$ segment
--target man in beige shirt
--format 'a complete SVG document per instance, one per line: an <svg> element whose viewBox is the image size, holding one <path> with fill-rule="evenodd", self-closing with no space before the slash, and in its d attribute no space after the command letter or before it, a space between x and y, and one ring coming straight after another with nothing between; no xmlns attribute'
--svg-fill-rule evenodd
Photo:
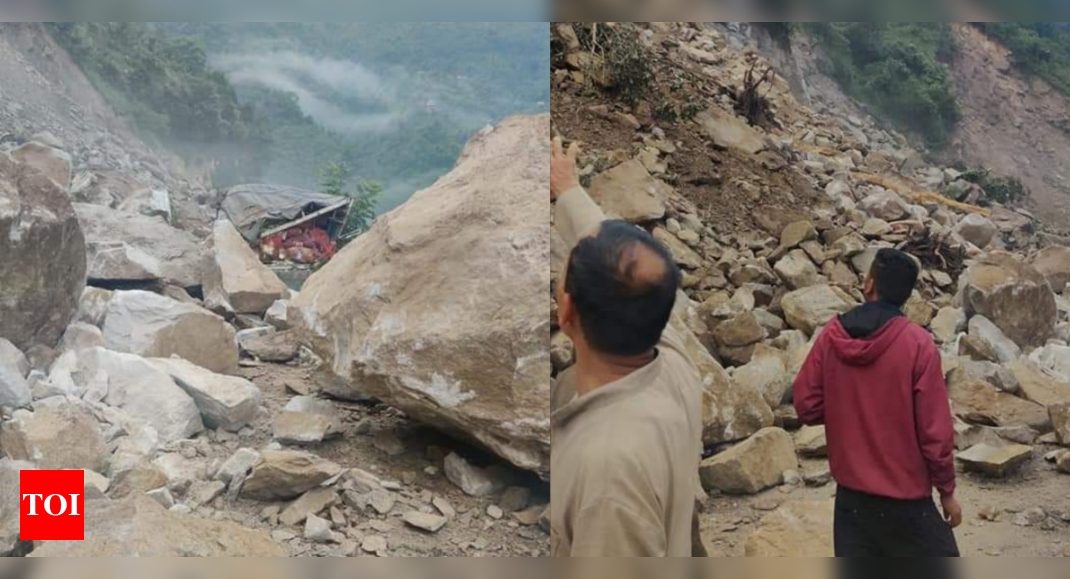
<svg viewBox="0 0 1070 579"><path fill-rule="evenodd" d="M559 138L554 141L551 163L551 198L556 201L556 227L570 249L569 263L557 286L560 328L574 341L576 364L557 378L552 399L551 550L554 557L691 557L694 509L701 452L701 380L697 369L686 354L681 341L668 326L681 275L668 251L644 231L622 221L609 221L583 190L576 177L575 144L564 154Z"/></svg>

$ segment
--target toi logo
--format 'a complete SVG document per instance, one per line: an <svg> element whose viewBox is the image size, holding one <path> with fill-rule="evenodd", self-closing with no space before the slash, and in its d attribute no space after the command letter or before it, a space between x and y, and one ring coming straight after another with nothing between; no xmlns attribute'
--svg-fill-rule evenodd
<svg viewBox="0 0 1070 579"><path fill-rule="evenodd" d="M80 470L62 471L46 471L24 470L20 472L20 540L84 540L84 472Z"/></svg>

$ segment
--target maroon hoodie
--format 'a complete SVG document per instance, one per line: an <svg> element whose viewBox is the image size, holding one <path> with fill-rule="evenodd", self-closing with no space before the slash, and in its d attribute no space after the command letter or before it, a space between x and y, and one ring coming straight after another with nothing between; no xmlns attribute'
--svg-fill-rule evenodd
<svg viewBox="0 0 1070 579"><path fill-rule="evenodd" d="M902 500L931 498L933 486L943 495L952 495L955 489L954 434L947 390L938 351L929 333L899 314L885 315L889 306L881 304L868 304L829 323L817 340L794 384L794 403L802 423L810 425L825 424L831 473L839 485L864 493Z"/></svg>

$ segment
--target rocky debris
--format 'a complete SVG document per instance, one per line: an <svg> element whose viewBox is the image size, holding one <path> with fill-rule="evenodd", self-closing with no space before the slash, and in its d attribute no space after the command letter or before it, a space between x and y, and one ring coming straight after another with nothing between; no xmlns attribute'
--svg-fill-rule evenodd
<svg viewBox="0 0 1070 579"><path fill-rule="evenodd" d="M961 462L966 470L981 473L989 476L1002 478L1007 476L1031 458L1032 454L1032 448L1024 445L1009 445L994 447L987 444L980 444L956 455L957 460Z"/></svg>
<svg viewBox="0 0 1070 579"><path fill-rule="evenodd" d="M950 343L957 335L966 329L967 325L967 319L965 313L959 308L947 306L940 309L930 323L929 328L938 344Z"/></svg>
<svg viewBox="0 0 1070 579"><path fill-rule="evenodd" d="M1063 382L1070 382L1070 347L1055 343L1049 343L1043 347L1035 350L1029 354L1029 361L1041 368Z"/></svg>
<svg viewBox="0 0 1070 579"><path fill-rule="evenodd" d="M976 359L986 360L1003 364L1008 364L1018 359L1021 355L1021 350L1016 343L1007 337L997 326L984 316L978 315L969 320L969 333L960 344L960 348L968 355Z"/></svg>
<svg viewBox="0 0 1070 579"><path fill-rule="evenodd" d="M29 361L23 353L9 341L0 337L0 367L6 367L14 371L19 375L25 378L29 373L32 368Z"/></svg>
<svg viewBox="0 0 1070 579"><path fill-rule="evenodd" d="M23 556L33 550L33 541L22 541L19 534L20 526L20 519L18 515L20 508L20 472L24 470L37 470L31 462L17 461L6 457L0 459L0 516L0 557Z"/></svg>
<svg viewBox="0 0 1070 579"><path fill-rule="evenodd" d="M798 461L791 435L779 428L767 428L760 431L745 441L702 462L700 471L703 487L710 491L714 489L733 494L753 494L782 483L786 471L798 469Z"/></svg>
<svg viewBox="0 0 1070 579"><path fill-rule="evenodd" d="M1055 378L1042 371L1028 361L1019 360L1011 363L1010 368L1017 382L1022 397L1026 399L1046 407L1070 402L1070 385Z"/></svg>
<svg viewBox="0 0 1070 579"><path fill-rule="evenodd" d="M0 257L0 325L0 335L24 352L34 345L54 347L74 315L86 281L85 237L67 195L46 177L28 167L16 164L6 155L0 153Z"/></svg>
<svg viewBox="0 0 1070 579"><path fill-rule="evenodd" d="M16 411L11 420L5 421L0 428L0 444L6 455L14 460L31 461L43 470L85 469L101 472L107 471L110 456L97 421L92 412L80 404L62 402L58 404L40 405L32 412L24 410Z"/></svg>
<svg viewBox="0 0 1070 579"><path fill-rule="evenodd" d="M756 154L766 149L767 145L764 137L744 120L734 115L723 111L717 108L711 108L696 115L695 120L716 146L729 149L734 149L747 154Z"/></svg>
<svg viewBox="0 0 1070 579"><path fill-rule="evenodd" d="M405 523L415 528L431 533L436 533L442 529L448 521L445 517L417 511L409 511L402 516Z"/></svg>
<svg viewBox="0 0 1070 579"><path fill-rule="evenodd" d="M92 287L86 287L78 303L78 310L73 321L92 325L102 328L107 312L108 303L113 295L113 291Z"/></svg>
<svg viewBox="0 0 1070 579"><path fill-rule="evenodd" d="M1048 407L1049 417L1053 426L1056 437L1060 444L1066 446L1070 446L1070 403L1060 403Z"/></svg>
<svg viewBox="0 0 1070 579"><path fill-rule="evenodd" d="M109 302L103 328L107 348L146 357L165 358L177 356L201 367L222 374L236 373L238 360L238 347L234 329L222 318L202 308L145 291L115 291Z"/></svg>
<svg viewBox="0 0 1070 579"><path fill-rule="evenodd" d="M980 215L974 214L969 214L962 219L955 228L955 232L962 236L965 240L982 249L987 248L992 242L999 232L996 226L991 221Z"/></svg>
<svg viewBox="0 0 1070 579"><path fill-rule="evenodd" d="M817 285L823 281L813 261L804 250L793 250L775 264L774 270L790 291Z"/></svg>
<svg viewBox="0 0 1070 579"><path fill-rule="evenodd" d="M444 469L447 479L466 494L473 497L483 497L501 493L509 483L502 477L500 472L474 466L454 452L445 457Z"/></svg>
<svg viewBox="0 0 1070 579"><path fill-rule="evenodd" d="M275 302L267 309L264 315L264 321L271 325L281 332L290 329L288 318L290 300L283 299Z"/></svg>
<svg viewBox="0 0 1070 579"><path fill-rule="evenodd" d="M170 375L152 363L135 355L116 352L99 347L66 355L54 365L50 378L53 383L67 382L73 386L90 392L85 394L86 398L96 397L111 406L121 409L131 417L145 422L156 430L161 441L167 442L188 438L204 429L200 412L194 400L173 381Z"/></svg>
<svg viewBox="0 0 1070 579"><path fill-rule="evenodd" d="M909 214L909 207L897 193L886 190L881 190L870 195L860 201L859 208L868 215L873 218L880 219L886 222L893 222L901 220Z"/></svg>
<svg viewBox="0 0 1070 579"><path fill-rule="evenodd" d="M309 515L305 522L304 534L303 535L306 540L316 543L331 543L340 542L338 535L331 530L331 523L327 520L314 515Z"/></svg>
<svg viewBox="0 0 1070 579"><path fill-rule="evenodd" d="M289 295L289 290L274 272L261 263L257 255L229 220L221 219L213 224L213 247L209 264L205 273L204 293L207 301L216 300L229 305L231 310L237 313L262 315L277 301Z"/></svg>
<svg viewBox="0 0 1070 579"><path fill-rule="evenodd" d="M295 333L290 331L281 331L251 337L240 341L240 348L242 352L264 362L281 363L286 363L298 357L300 350L300 343Z"/></svg>
<svg viewBox="0 0 1070 579"><path fill-rule="evenodd" d="M96 326L84 323L75 322L70 325L64 333L58 346L58 350L62 352L71 350L75 351L97 347L104 347L105 343L101 330Z"/></svg>
<svg viewBox="0 0 1070 579"><path fill-rule="evenodd" d="M328 401L305 396L300 396L292 399L286 406L283 412L276 416L274 426L274 439L285 444L307 444L316 443L342 435L342 419L334 404Z"/></svg>
<svg viewBox="0 0 1070 579"><path fill-rule="evenodd" d="M172 227L160 218L111 209L105 206L75 203L73 207L85 231L88 269L90 283L114 285L135 282L146 284L159 281L187 288L202 286L204 253L200 243L191 233Z"/></svg>
<svg viewBox="0 0 1070 579"><path fill-rule="evenodd" d="M713 331L713 336L722 359L734 365L742 365L750 361L754 351L754 345L767 337L766 332L753 313L748 312L738 315L719 324Z"/></svg>
<svg viewBox="0 0 1070 579"><path fill-rule="evenodd" d="M771 409L779 406L792 386L791 376L788 372L787 361L787 355L781 350L758 343L754 348L750 361L745 365L735 369L731 379L745 389L754 390L760 393Z"/></svg>
<svg viewBox="0 0 1070 579"><path fill-rule="evenodd" d="M824 426L805 426L795 434L794 438L797 451L800 456L806 458L825 458L827 455L827 444Z"/></svg>
<svg viewBox="0 0 1070 579"><path fill-rule="evenodd" d="M169 224L173 223L171 198L169 192L165 189L144 188L134 192L121 203L117 208L122 211L130 212L152 217L159 217Z"/></svg>
<svg viewBox="0 0 1070 579"><path fill-rule="evenodd" d="M1012 254L1000 251L995 251L987 254L967 270L963 299L964 308L968 316L980 315L989 319L1020 347L1030 349L1041 346L1053 335L1058 314L1054 295L1045 278L1035 269Z"/></svg>
<svg viewBox="0 0 1070 579"><path fill-rule="evenodd" d="M71 158L69 154L59 148L41 142L31 141L12 150L10 154L14 160L39 172L49 179L62 190L66 192L71 185L72 169Z"/></svg>
<svg viewBox="0 0 1070 579"><path fill-rule="evenodd" d="M818 327L822 327L835 316L846 312L853 308L856 304L852 298L837 287L826 285L817 285L791 292L784 296L781 302L788 325L793 328L804 332L808 335L813 335Z"/></svg>
<svg viewBox="0 0 1070 579"><path fill-rule="evenodd" d="M146 496L134 496L120 501L110 500L94 501L93 507L85 509L85 541L42 541L30 556L39 557L190 557L280 557L285 554L265 533L248 529L229 521L213 520L177 514L167 510L154 500Z"/></svg>
<svg viewBox="0 0 1070 579"><path fill-rule="evenodd" d="M452 172L378 220L371 230L355 240L310 278L292 305L291 323L334 372L356 389L402 410L411 418L478 443L521 468L549 476L550 323L545 315L550 303L544 289L550 287L550 245L545 222L533 217L545 213L549 115L511 118L472 139Z"/></svg>
<svg viewBox="0 0 1070 579"><path fill-rule="evenodd" d="M280 513L278 517L279 522L285 525L293 526L302 523L311 515L318 515L339 502L337 490L333 488L316 488L305 493L288 505Z"/></svg>
<svg viewBox="0 0 1070 579"><path fill-rule="evenodd" d="M1050 420L1044 407L999 390L988 383L972 378L960 370L953 370L948 380L949 393L953 412L967 422L992 426L1005 426L1026 425L1040 432L1051 431Z"/></svg>
<svg viewBox="0 0 1070 579"><path fill-rule="evenodd" d="M665 214L665 206L662 189L668 186L651 176L639 161L633 160L621 164L614 168L600 174L591 180L589 191L592 198L602 206L608 215L626 220L632 223L641 223L661 219Z"/></svg>
<svg viewBox="0 0 1070 579"><path fill-rule="evenodd" d="M1051 246L1041 250L1034 255L1031 264L1039 273L1045 277L1053 291L1060 294L1064 293L1067 286L1070 282L1070 247L1060 246Z"/></svg>
<svg viewBox="0 0 1070 579"><path fill-rule="evenodd" d="M254 467L251 475L246 479L241 494L245 498L264 500L283 500L295 498L341 473L342 469L336 464L306 452L286 450L271 450L261 453L261 462Z"/></svg>
<svg viewBox="0 0 1070 579"><path fill-rule="evenodd" d="M246 477L261 460L261 456L259 452L249 448L241 448L236 451L222 464L214 475L214 479L218 480L226 484L232 488L243 483Z"/></svg>
<svg viewBox="0 0 1070 579"><path fill-rule="evenodd" d="M20 363L16 360L11 359L5 360L0 358L0 407L19 408L28 406L31 401L31 388L26 379L27 372L22 372ZM25 356L21 359L25 362Z"/></svg>
<svg viewBox="0 0 1070 579"><path fill-rule="evenodd" d="M834 520L834 501L821 501L791 502L782 506L761 520L756 531L747 538L745 551L746 557L834 557L834 546L832 533Z"/></svg>
<svg viewBox="0 0 1070 579"><path fill-rule="evenodd" d="M200 367L180 358L157 358L150 361L163 371L170 375L177 385L193 399L201 414L204 424L210 428L220 428L234 432L251 423L255 417L261 398L260 390L251 382L243 378L218 374Z"/></svg>

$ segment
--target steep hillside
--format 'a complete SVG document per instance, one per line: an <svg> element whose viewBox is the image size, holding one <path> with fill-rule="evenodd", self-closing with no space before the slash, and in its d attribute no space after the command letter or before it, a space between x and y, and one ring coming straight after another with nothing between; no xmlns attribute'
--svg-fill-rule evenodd
<svg viewBox="0 0 1070 579"><path fill-rule="evenodd" d="M94 87L64 49L57 44L40 23L1 23L0 29L0 135L4 140L18 142L29 140L36 135L71 154L75 189L86 195L97 195L101 188L116 206L139 189L162 188L170 192L177 222L193 227L206 222L207 217L193 198L206 196L208 182L206 176L188 167L175 156L149 145L136 134Z"/></svg>
<svg viewBox="0 0 1070 579"><path fill-rule="evenodd" d="M1066 484L1070 466L1070 289L1070 248L1054 246L1028 212L998 202L1008 185L925 158L818 71L826 64L821 50L805 50L749 26L684 23L559 24L554 27L552 133L581 144L581 181L607 214L646 229L667 248L683 271L683 292L673 321L702 377L704 459L698 471L708 495L700 514L704 543L714 556L825 556L832 553L832 481L824 427L802 427L794 406L793 381L828 320L864 301L861 286L880 248L895 248L915 256L921 268L919 283L903 311L912 322L926 329L939 349L955 424L958 497L966 507L966 524L956 532L964 555L1051 556L1067 552ZM568 338L556 328L551 341L554 372L564 372L575 360ZM553 269L562 270L568 256L562 238L552 235ZM967 103L960 131L966 134L977 118ZM884 96L884 103L926 100L917 94ZM959 60L968 63L972 50L966 38Z"/></svg>

